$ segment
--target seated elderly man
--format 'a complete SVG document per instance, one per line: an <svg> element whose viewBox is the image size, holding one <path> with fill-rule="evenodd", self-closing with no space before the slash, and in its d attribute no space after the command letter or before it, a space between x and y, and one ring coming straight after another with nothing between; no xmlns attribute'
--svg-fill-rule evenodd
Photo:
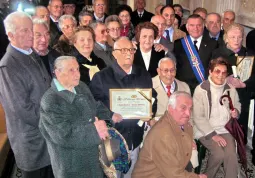
<svg viewBox="0 0 255 178"><path fill-rule="evenodd" d="M189 162L191 155L193 144L193 131L192 127L189 123L192 107L192 99L190 94L181 91L177 91L170 96L167 110L163 116L153 128L151 129L146 138L142 149L139 155L139 157L132 175L132 178L153 178L157 177L164 178L206 178L207 176L203 174L199 175L191 172L186 171L185 169Z"/></svg>
<svg viewBox="0 0 255 178"><path fill-rule="evenodd" d="M176 91L184 91L188 93L190 93L190 91L189 87L186 83L179 80L175 78L176 74L176 61L170 58L166 57L164 58L163 58L159 61L157 71L158 75L153 78L152 77L153 87L156 91L158 95L157 96L158 101L157 110L156 116L162 116L167 108L167 106L170 95Z"/></svg>
<svg viewBox="0 0 255 178"><path fill-rule="evenodd" d="M150 76L148 72L144 69L138 66L134 65L133 66L134 54L136 50L133 46L131 41L126 37L121 37L115 42L114 47L113 56L116 58L112 65L106 68L95 74L90 84L91 90L96 100L100 100L108 107L110 107L109 94L109 90L114 88L116 89L139 88L152 88L152 81ZM137 159L139 151L139 146L142 142L144 131L144 123L141 127L138 125L139 119L125 119L123 122L115 124L115 128L121 133L126 140L130 150L131 154L131 167L127 173L125 174L118 172L118 178L122 177L127 178L131 178L131 174ZM152 107L152 112L156 113L156 103L155 101ZM153 92L151 96L156 97L156 92Z"/></svg>
<svg viewBox="0 0 255 178"><path fill-rule="evenodd" d="M234 119L238 118L241 107L237 91L226 83L227 71L228 62L224 58L220 57L210 61L209 68L209 78L198 86L196 88L193 97L193 102L196 103L193 107L194 134L195 138L199 140L210 152L206 172L209 178L214 178L216 174L222 163L224 164L225 178L233 178L237 177L238 173L238 162L237 158L235 140L230 133L226 130L225 126L230 119ZM228 95L232 100L233 105L235 109L231 112L229 108L228 103L221 105L220 102L222 95Z"/></svg>
<svg viewBox="0 0 255 178"><path fill-rule="evenodd" d="M51 83L51 88L47 90L41 100L40 119L39 127L42 134L46 140L50 156L55 178L94 177L103 177L102 167L100 168L98 147L102 139L104 139L108 136L108 130L104 120L108 120L112 117L111 123L121 122L122 118L119 114L112 114L100 101L95 101L87 85L80 81L79 65L75 57L67 56L62 56L57 58L54 64L55 69L54 72L56 76Z"/></svg>

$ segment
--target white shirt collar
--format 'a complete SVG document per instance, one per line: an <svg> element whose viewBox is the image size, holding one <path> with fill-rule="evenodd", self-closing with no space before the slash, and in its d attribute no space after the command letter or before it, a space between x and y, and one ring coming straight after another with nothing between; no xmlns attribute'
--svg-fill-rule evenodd
<svg viewBox="0 0 255 178"><path fill-rule="evenodd" d="M175 82L173 81L171 85L171 86L170 90L171 94L175 91ZM168 92L167 86L166 86L162 80L160 80L163 87L166 92Z"/></svg>
<svg viewBox="0 0 255 178"><path fill-rule="evenodd" d="M149 52L145 53L141 51L141 52L143 59L143 60L145 64L146 70L148 71L150 63L151 55L151 49Z"/></svg>
<svg viewBox="0 0 255 178"><path fill-rule="evenodd" d="M197 41L196 45L198 48L199 49L201 44L202 38L203 36L198 37L200 38L194 39L191 35L190 37L191 39L194 44L195 39Z"/></svg>
<svg viewBox="0 0 255 178"><path fill-rule="evenodd" d="M58 20L56 20L50 15L51 20L54 22L58 22Z"/></svg>
<svg viewBox="0 0 255 178"><path fill-rule="evenodd" d="M141 15L139 14L143 15L144 14L144 10L141 12L137 11L138 15Z"/></svg>
<svg viewBox="0 0 255 178"><path fill-rule="evenodd" d="M129 72L126 74L130 75L132 72L132 65L131 68Z"/></svg>
<svg viewBox="0 0 255 178"><path fill-rule="evenodd" d="M97 17L95 13L94 12L94 16L97 22L98 21L103 22L104 20L105 15L104 14L102 18Z"/></svg>
<svg viewBox="0 0 255 178"><path fill-rule="evenodd" d="M157 43L159 44L160 43L161 37L157 40L154 40L154 44Z"/></svg>

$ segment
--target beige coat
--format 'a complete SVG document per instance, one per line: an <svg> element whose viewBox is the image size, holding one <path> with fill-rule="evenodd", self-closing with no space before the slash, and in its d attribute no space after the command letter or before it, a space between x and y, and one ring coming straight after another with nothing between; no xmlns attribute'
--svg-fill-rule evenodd
<svg viewBox="0 0 255 178"><path fill-rule="evenodd" d="M152 128L148 134L145 140L144 145L140 152L138 160L133 171L132 178L198 178L198 175L194 173L188 172L185 169L191 157L193 137L193 131L192 126L188 124L184 125L184 131L182 131L178 125L166 111L164 115Z"/></svg>
<svg viewBox="0 0 255 178"><path fill-rule="evenodd" d="M198 86L196 88L193 97L193 114L192 119L194 126L194 138L198 139L201 137L205 136L208 138L213 136L217 134L216 133L212 126L211 126L209 122L211 109L211 99L210 84L208 80L206 80ZM230 96L232 100L233 105L239 112L240 114L241 109L241 105L239 101L239 97L237 91L233 88L226 84L223 91L223 95L227 94L228 90L230 92Z"/></svg>
<svg viewBox="0 0 255 178"><path fill-rule="evenodd" d="M166 92L164 88L161 83L159 76L158 75L153 78L152 77L153 87L156 90L157 94L157 111L156 116L160 116L163 115L167 108L168 102L168 97ZM176 79L174 81L176 85L175 90L176 91L184 91L190 93L190 91L189 87L186 83Z"/></svg>
<svg viewBox="0 0 255 178"><path fill-rule="evenodd" d="M174 41L182 38L186 36L186 33L179 29L175 29L174 27L173 40L172 42L174 42Z"/></svg>

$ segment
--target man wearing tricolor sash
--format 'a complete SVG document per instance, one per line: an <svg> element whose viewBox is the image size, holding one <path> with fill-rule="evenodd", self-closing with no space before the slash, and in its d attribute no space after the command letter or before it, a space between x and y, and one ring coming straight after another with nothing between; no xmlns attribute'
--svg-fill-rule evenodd
<svg viewBox="0 0 255 178"><path fill-rule="evenodd" d="M208 73L208 65L211 58L212 52L217 46L217 42L210 39L203 38L204 23L203 19L198 15L194 14L188 17L186 26L189 34L188 36L181 39L175 41L174 48L174 52L176 56L177 64L177 69L176 78L187 83L191 89L191 93L193 94L195 87L202 82L207 79Z"/></svg>

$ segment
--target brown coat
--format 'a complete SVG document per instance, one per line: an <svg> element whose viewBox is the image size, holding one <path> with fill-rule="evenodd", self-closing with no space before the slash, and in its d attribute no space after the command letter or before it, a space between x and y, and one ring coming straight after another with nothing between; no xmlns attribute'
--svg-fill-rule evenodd
<svg viewBox="0 0 255 178"><path fill-rule="evenodd" d="M186 33L179 29L174 29L173 38L173 42L176 40L180 39L186 36Z"/></svg>
<svg viewBox="0 0 255 178"><path fill-rule="evenodd" d="M166 111L164 115L152 128L148 134L145 140L144 145L140 152L138 160L133 171L132 178L198 178L198 175L187 171L185 169L191 157L193 138L192 140L193 131L192 127L188 124L184 125L184 133L177 124Z"/></svg>

